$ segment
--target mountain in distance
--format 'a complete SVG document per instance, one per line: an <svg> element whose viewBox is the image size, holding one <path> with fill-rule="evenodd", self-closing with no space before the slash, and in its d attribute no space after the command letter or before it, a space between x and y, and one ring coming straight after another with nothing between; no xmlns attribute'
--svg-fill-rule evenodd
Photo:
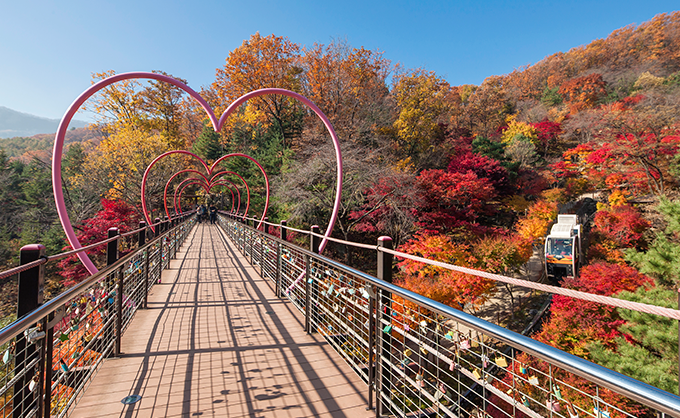
<svg viewBox="0 0 680 418"><path fill-rule="evenodd" d="M16 111L0 105L0 138L29 137L38 134L56 133L60 120L56 119L51 119L40 117L25 113ZM69 126L79 128L87 126L87 122L73 119Z"/></svg>

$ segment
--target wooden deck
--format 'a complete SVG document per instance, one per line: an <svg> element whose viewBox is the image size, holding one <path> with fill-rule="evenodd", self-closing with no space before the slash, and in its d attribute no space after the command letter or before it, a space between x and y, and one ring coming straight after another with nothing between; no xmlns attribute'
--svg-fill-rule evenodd
<svg viewBox="0 0 680 418"><path fill-rule="evenodd" d="M203 223L195 227L169 270L163 273L162 283L155 285L149 299L148 310L139 310L122 340L122 354L120 358L107 360L78 404L72 416L85 418L106 417L365 417L375 416L375 411L367 411L367 387L320 336L304 334L304 317L287 302L275 297L271 282L263 280L216 226ZM120 401L130 395L142 396L137 403L126 405Z"/></svg>

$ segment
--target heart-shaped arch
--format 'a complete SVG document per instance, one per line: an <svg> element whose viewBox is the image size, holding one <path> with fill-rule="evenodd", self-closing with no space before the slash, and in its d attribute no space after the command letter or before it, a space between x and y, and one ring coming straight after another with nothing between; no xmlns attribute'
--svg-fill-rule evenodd
<svg viewBox="0 0 680 418"><path fill-rule="evenodd" d="M170 177L165 186L163 199L165 211L168 218L171 218L167 204L167 193L170 185L173 180L177 177L182 174L191 173L197 174L204 180L206 185L209 184L207 177L197 170L193 169L185 169L177 172Z"/></svg>
<svg viewBox="0 0 680 418"><path fill-rule="evenodd" d="M331 137L333 144L337 163L335 200L328 226L319 248L323 252L336 221L339 209L342 190L342 158L339 140L329 120L325 115L315 104L305 97L299 94L288 90L276 88L265 88L248 93L238 99L229 106L218 120L209 104L195 91L185 84L169 76L148 72L131 72L118 74L100 81L96 83L86 90L70 105L61 121L55 137L55 142L53 150L52 171L53 189L58 216L68 240L74 250L82 247L74 231L66 209L61 180L63 147L66 132L73 117L89 97L115 82L131 79L150 79L169 83L183 90L198 102L206 113L212 124L215 131L219 131L228 117L243 103L251 98L271 94L278 94L293 98L308 106L323 122ZM85 252L79 252L78 256L90 274L95 274L98 270L94 265Z"/></svg>

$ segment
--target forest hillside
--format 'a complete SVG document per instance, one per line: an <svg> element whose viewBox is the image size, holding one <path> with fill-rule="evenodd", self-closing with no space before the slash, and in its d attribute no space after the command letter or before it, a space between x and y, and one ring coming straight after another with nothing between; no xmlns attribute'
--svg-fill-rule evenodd
<svg viewBox="0 0 680 418"><path fill-rule="evenodd" d="M254 34L227 56L213 83L200 92L218 113L246 92L267 87L285 88L306 95L329 117L341 140L345 172L342 206L333 236L374 244L378 236L390 235L402 251L507 275L516 275L534 253L541 253L545 236L561 208L588 193L598 199L587 248L587 264L578 276L563 279L561 286L664 306L676 306L676 290L680 282L680 204L678 200L680 127L680 12L671 12L640 25L621 28L605 38L547 57L539 62L503 75L490 75L479 85L453 85L427 68L404 69L386 60L382 53L340 42L302 46L284 36ZM98 241L109 226L133 227L140 218L140 183L147 165L158 155L172 149L189 149L210 163L226 153L239 152L251 155L265 167L274 188L269 220L287 219L291 226L325 225L332 207L335 161L329 136L319 119L298 102L283 96L261 96L242 105L219 133L214 132L201 108L176 87L154 81L129 80L109 86L84 105L99 116L92 129L101 135L101 141L68 146L63 160L68 209L81 234L81 243ZM646 316L583 304L555 296L550 319L534 337L677 394L678 327ZM59 252L65 245L52 200L48 156L28 161L9 157L8 151L0 152L0 266L16 265L17 250L22 244L39 241L48 244L48 252ZM455 307L481 307L495 290L494 284L442 269L423 269L401 260L396 268L396 283ZM178 156L154 167L147 190L155 216L163 213L162 190L171 174L197 164ZM253 214L264 205L264 182L255 164L231 158L222 167L243 175L253 192ZM51 273L50 290L55 292L83 279L85 271L73 260L65 260ZM372 261L338 247L332 256L369 271ZM207 195L197 189L190 192L205 202L219 202L230 211L230 193L226 189ZM115 74L110 71L93 75L93 82ZM186 208L197 202L187 197L182 203Z"/></svg>

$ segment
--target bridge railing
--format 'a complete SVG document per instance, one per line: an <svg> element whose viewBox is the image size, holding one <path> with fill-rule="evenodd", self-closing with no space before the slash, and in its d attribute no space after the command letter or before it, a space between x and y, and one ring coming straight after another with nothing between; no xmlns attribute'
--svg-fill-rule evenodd
<svg viewBox="0 0 680 418"><path fill-rule="evenodd" d="M148 226L119 236L115 229L109 230L110 237L106 241L108 266L52 299L43 304L42 288L44 264L102 244L98 243L79 250L47 257L42 246L36 245L23 247L21 257L22 266L14 270L34 266L18 273L19 289L19 317L23 307L29 306L28 313L0 330L0 410L3 417L63 417L68 415L89 385L104 359L118 356L121 348L121 337L139 308L146 308L147 296L151 287L160 280L161 274L175 255L194 223L194 217L184 216L156 224L156 231L147 243ZM138 249L118 259L118 238L137 235Z"/></svg>
<svg viewBox="0 0 680 418"><path fill-rule="evenodd" d="M664 415L680 417L680 397L636 380L391 284L391 252L389 240L380 241L377 245L355 244L378 252L378 278L317 254L319 234L308 233L312 247L308 250L292 244L285 239L286 228L282 227L283 239L268 234L231 217L222 215L218 221L227 234L264 277L272 281L278 296L288 298L305 316L306 331L320 333L367 385L369 407L376 408L376 416L389 415L408 417L442 416L455 417L524 417L605 418Z"/></svg>

